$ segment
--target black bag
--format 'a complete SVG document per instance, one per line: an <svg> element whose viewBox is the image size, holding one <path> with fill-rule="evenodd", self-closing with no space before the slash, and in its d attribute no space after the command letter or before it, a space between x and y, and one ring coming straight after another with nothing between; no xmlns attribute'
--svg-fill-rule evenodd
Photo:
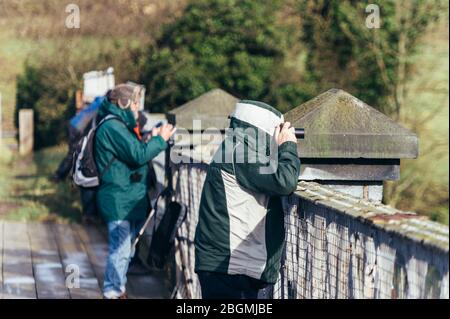
<svg viewBox="0 0 450 319"><path fill-rule="evenodd" d="M172 250L176 233L178 229L185 220L187 211L185 207L179 203L172 201L166 205L165 212L158 226L156 228L156 218L157 214L155 214L155 220L149 254L147 258L147 263L149 266L161 269L163 268Z"/></svg>

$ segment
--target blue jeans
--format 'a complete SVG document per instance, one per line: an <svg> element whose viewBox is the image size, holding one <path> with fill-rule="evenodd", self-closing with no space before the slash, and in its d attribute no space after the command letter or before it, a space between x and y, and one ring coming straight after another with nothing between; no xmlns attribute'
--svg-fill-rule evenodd
<svg viewBox="0 0 450 319"><path fill-rule="evenodd" d="M126 276L130 260L134 255L134 251L132 244L137 236L141 227L145 221L134 221L120 220L120 221L107 222L108 232L108 257L104 277L103 292L114 292L118 294L124 293L127 280Z"/></svg>

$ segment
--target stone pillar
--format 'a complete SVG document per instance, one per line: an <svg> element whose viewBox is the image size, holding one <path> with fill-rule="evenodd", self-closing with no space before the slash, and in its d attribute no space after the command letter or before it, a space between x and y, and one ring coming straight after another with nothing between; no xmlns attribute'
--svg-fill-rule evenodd
<svg viewBox="0 0 450 319"><path fill-rule="evenodd" d="M298 150L302 164L299 180L313 181L330 186L339 191L359 197L381 202L383 191L383 182L387 180L397 180L400 176L400 158L416 158L418 154L418 139L416 135L407 129L401 126L385 115L345 91L337 89L332 89L295 108L285 114L285 119L291 122L293 126L305 129L305 140L298 140Z"/></svg>
<svg viewBox="0 0 450 319"><path fill-rule="evenodd" d="M33 150L34 140L34 132L33 109L21 109L19 112L19 152L21 156L30 154Z"/></svg>

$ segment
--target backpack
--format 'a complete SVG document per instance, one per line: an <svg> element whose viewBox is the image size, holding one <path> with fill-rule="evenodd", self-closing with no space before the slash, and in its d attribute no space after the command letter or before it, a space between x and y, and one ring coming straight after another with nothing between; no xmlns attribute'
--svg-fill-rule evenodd
<svg viewBox="0 0 450 319"><path fill-rule="evenodd" d="M148 256L146 261L149 266L159 269L163 268L172 250L175 237L178 229L184 221L187 215L187 210L185 206L174 201L170 201L166 206L166 208L161 220L156 227L156 221L157 213L154 217L154 227ZM166 197L167 189L158 197ZM156 202L154 206L158 206Z"/></svg>
<svg viewBox="0 0 450 319"><path fill-rule="evenodd" d="M87 134L80 140L73 154L71 174L74 184L80 187L89 188L95 187L99 185L101 179L106 171L108 170L115 159L113 156L103 171L99 174L95 161L94 152L95 133L102 124L111 119L121 120L119 117L112 115L108 115L102 119L98 125L91 128Z"/></svg>

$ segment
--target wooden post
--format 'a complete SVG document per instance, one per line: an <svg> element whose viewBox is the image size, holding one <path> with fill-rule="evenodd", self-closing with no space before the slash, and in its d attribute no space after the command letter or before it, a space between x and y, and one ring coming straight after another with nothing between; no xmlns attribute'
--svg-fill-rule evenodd
<svg viewBox="0 0 450 319"><path fill-rule="evenodd" d="M2 113L2 95L0 92L0 145L2 142L2 137L3 127L2 122L3 124L2 120L3 122Z"/></svg>
<svg viewBox="0 0 450 319"><path fill-rule="evenodd" d="M83 94L81 90L77 90L76 93L76 113L78 113L83 107L84 102L83 101Z"/></svg>
<svg viewBox="0 0 450 319"><path fill-rule="evenodd" d="M20 155L27 155L33 152L34 137L34 132L33 109L21 109L19 112L19 151Z"/></svg>

